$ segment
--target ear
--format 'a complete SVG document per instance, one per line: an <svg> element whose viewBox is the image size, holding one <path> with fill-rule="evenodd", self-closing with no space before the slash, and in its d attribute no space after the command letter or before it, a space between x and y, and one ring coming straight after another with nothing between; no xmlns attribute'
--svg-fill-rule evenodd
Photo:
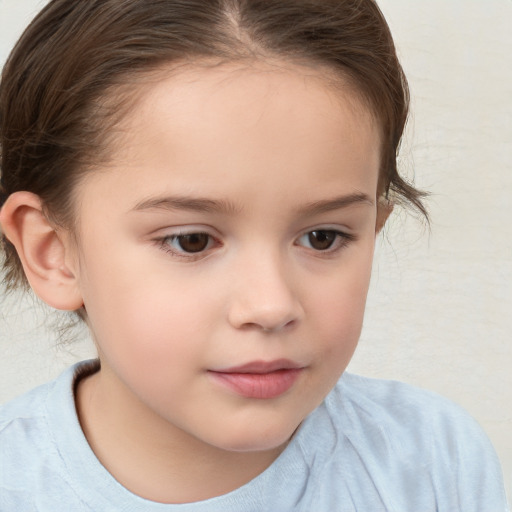
<svg viewBox="0 0 512 512"><path fill-rule="evenodd" d="M56 229L49 221L43 212L41 200L38 196L29 192L22 191L11 194L0 211L0 224L4 234L15 247L23 266L24 271L30 285L36 294L45 302L56 309L67 310L78 310L83 304L77 281L71 266L71 252L68 237L60 236Z"/></svg>
<svg viewBox="0 0 512 512"><path fill-rule="evenodd" d="M375 229L376 235L380 233L385 224L393 210L394 206L392 202L382 196L377 203L377 212L376 227Z"/></svg>

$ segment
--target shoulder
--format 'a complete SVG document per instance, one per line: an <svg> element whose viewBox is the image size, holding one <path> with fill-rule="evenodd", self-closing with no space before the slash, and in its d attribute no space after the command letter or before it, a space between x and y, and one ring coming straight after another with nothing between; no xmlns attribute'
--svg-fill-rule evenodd
<svg viewBox="0 0 512 512"><path fill-rule="evenodd" d="M460 406L434 392L422 389L397 381L368 378L347 373L340 380L326 400L326 406L330 414L338 417L343 428L349 432L374 431L378 438L385 437L390 447L399 448L399 452L423 450L423 457L434 457L449 458L452 464L454 455L460 456L469 449L495 454L487 437L477 422ZM344 417L339 417L342 410Z"/></svg>
<svg viewBox="0 0 512 512"><path fill-rule="evenodd" d="M506 510L504 488L500 464L491 443L479 425L464 409L438 394L399 382L367 378L347 373L343 375L318 412L324 418L323 423L331 426L336 445L330 449L350 461L350 472L360 464L360 481L367 477L369 489L379 489L378 498L395 504L400 501L402 509L411 509L412 504L418 509L428 509L429 503L436 503L439 510L462 510L466 511L491 510Z"/></svg>
<svg viewBox="0 0 512 512"><path fill-rule="evenodd" d="M0 406L0 436L9 434L14 429L17 424L23 424L28 425L32 423L36 424L40 422L44 422L49 413L49 408L55 403L59 403L59 410L64 411L69 407L74 408L73 387L76 379L95 370L97 365L97 361L84 361L68 368L57 378L49 382L39 386L20 396Z"/></svg>
<svg viewBox="0 0 512 512"><path fill-rule="evenodd" d="M68 473L61 453L69 447L62 446L61 439L65 439L65 433L71 430L76 417L73 395L73 384L78 365L68 369L56 379L33 390L5 404L0 407L0 493L0 510L47 510L43 503L48 496L61 492Z"/></svg>
<svg viewBox="0 0 512 512"><path fill-rule="evenodd" d="M41 470L42 461L49 458L53 458L55 454L47 424L46 403L55 383L48 383L20 396L0 407L0 458L2 462L0 466L0 510L35 510L32 493L28 489L37 489L35 474Z"/></svg>
<svg viewBox="0 0 512 512"><path fill-rule="evenodd" d="M44 421L45 413L45 405L48 395L55 383L51 382L40 386L0 406L0 440L12 435L23 425Z"/></svg>
<svg viewBox="0 0 512 512"><path fill-rule="evenodd" d="M448 399L434 392L416 387L399 381L369 378L349 373L345 373L327 398L328 404L335 407L341 404L353 408L355 413L364 416L378 417L379 421L388 421L392 422L399 418L402 425L404 421L411 422L422 418L429 423L448 418L452 421L472 422L471 418L464 409Z"/></svg>
<svg viewBox="0 0 512 512"><path fill-rule="evenodd" d="M43 421L48 414L48 405L51 401L59 400L63 406L65 403L70 404L69 399L73 397L73 384L75 377L88 362L82 362L68 368L55 379L39 386L15 398L0 406L0 435L7 433L18 423L26 423Z"/></svg>
<svg viewBox="0 0 512 512"><path fill-rule="evenodd" d="M445 432L449 434L455 430L460 434L466 433L481 436L483 432L475 420L461 407L450 400L434 392L416 387L405 383L392 380L376 379L345 373L326 400L327 406L333 413L341 407L349 414L351 420L377 422L381 427L402 432L409 430L417 432L424 429L424 434Z"/></svg>
<svg viewBox="0 0 512 512"><path fill-rule="evenodd" d="M52 403L60 403L62 412L69 403L69 398L72 394L72 383L74 372L72 367L56 379L40 386L0 406L0 453L3 460L17 464L28 456L34 461L39 451L46 453L51 444L51 430L48 423L50 414L49 409Z"/></svg>

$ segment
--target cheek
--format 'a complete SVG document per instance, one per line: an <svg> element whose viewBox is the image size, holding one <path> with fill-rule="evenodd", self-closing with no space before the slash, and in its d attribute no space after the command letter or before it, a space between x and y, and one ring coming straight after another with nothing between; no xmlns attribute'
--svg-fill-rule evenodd
<svg viewBox="0 0 512 512"><path fill-rule="evenodd" d="M206 338L198 314L200 307L195 300L196 308L190 309L191 302L186 295L180 294L178 300L170 290L164 291L159 287L151 287L147 279L144 287L134 279L131 285L118 289L117 302L107 310L101 310L101 305L110 302L109 298L96 301L94 315L91 311L90 320L103 366L109 369L130 389L145 402L151 402L155 408L168 407L177 388L188 387L193 390L194 379L204 365L203 356Z"/></svg>
<svg viewBox="0 0 512 512"><path fill-rule="evenodd" d="M302 400L306 403L317 406L335 385L349 363L356 348L361 332L370 273L370 269L366 265L346 266L327 281L322 288L316 288L314 293L309 293L307 307L309 322L309 337L314 355L312 371L309 375L309 380L303 392Z"/></svg>
<svg viewBox="0 0 512 512"><path fill-rule="evenodd" d="M168 374L173 361L181 361L173 373L188 364L201 365L208 339L208 334L221 315L218 290L213 289L208 280L192 277L182 272L170 272L169 266L148 265L144 268L142 257L137 257L138 265L125 265L100 271L90 272L91 289L89 319L99 349L112 364L118 364L127 369L145 366Z"/></svg>
<svg viewBox="0 0 512 512"><path fill-rule="evenodd" d="M97 331L99 344L121 344L124 351L137 352L138 356L157 359L164 353L174 352L184 346L194 347L194 336L201 329L200 310L204 312L199 301L189 293L180 292L176 287L158 285L152 286L150 281L138 282L134 280L129 284L118 288L116 297L104 297L96 302L95 307L97 315L91 318L92 327ZM104 304L108 309L99 311L98 305Z"/></svg>
<svg viewBox="0 0 512 512"><path fill-rule="evenodd" d="M309 304L309 311L312 311L312 317L316 319L314 329L318 334L318 338L327 354L326 361L334 364L347 363L351 356L358 342L362 327L367 295L371 273L372 252L368 250L354 255L354 264L347 263L325 283L322 290L318 289L315 294L310 295Z"/></svg>

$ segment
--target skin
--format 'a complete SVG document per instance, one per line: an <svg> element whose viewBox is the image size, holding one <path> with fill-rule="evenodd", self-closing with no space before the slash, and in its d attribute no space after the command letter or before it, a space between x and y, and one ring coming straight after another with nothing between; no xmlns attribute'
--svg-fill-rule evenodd
<svg viewBox="0 0 512 512"><path fill-rule="evenodd" d="M66 249L66 269L85 308L101 362L101 370L78 384L77 405L82 428L97 457L118 481L134 493L151 500L174 504L201 500L229 492L254 478L276 459L302 421L328 394L350 361L360 335L376 236L388 213L377 207L380 136L374 119L350 89L332 88L312 69L255 64L247 68L233 65L183 70L144 87L137 104L120 126L120 136L107 166L86 176L77 189L78 247L63 233L58 237ZM257 361L272 361L286 357L302 368L291 389L271 399L246 398L218 383L211 371ZM183 249L184 233L206 233L206 249L191 254ZM324 251L308 233L317 230L336 235L332 246Z"/></svg>

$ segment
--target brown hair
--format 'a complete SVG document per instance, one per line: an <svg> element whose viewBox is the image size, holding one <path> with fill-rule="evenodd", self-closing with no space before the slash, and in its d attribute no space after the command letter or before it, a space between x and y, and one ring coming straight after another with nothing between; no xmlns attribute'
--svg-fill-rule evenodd
<svg viewBox="0 0 512 512"><path fill-rule="evenodd" d="M427 218L427 213L421 201L423 194L401 178L397 171L396 157L408 113L408 88L386 21L374 0L52 0L29 26L13 50L4 68L0 86L0 132L1 172L0 193L4 199L10 194L24 189L41 197L47 215L56 223L70 226L73 220L72 193L79 178L108 147L109 128L118 120L130 94L120 94L120 89L131 79L170 63L214 59L227 61L275 57L320 65L331 70L351 83L379 122L382 132L382 158L379 193L386 196L391 192L395 201L411 204ZM5 280L8 288L27 283L14 247L3 237Z"/></svg>

